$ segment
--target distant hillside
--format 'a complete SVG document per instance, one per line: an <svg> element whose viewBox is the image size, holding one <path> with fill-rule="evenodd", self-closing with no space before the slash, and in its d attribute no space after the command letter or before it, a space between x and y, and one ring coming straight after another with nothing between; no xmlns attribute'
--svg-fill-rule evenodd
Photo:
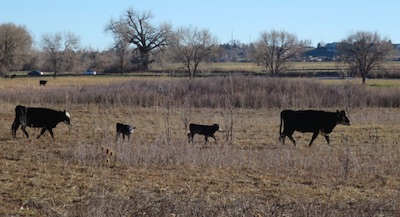
<svg viewBox="0 0 400 217"><path fill-rule="evenodd" d="M316 48L311 48L304 52L303 55L308 61L314 61L317 59L322 59L322 61L332 61L337 54L336 49L338 43L334 42L333 43L329 43L324 46L319 46ZM391 59L392 60L396 61L400 61L400 44L393 44L395 48L395 52L392 54Z"/></svg>
<svg viewBox="0 0 400 217"><path fill-rule="evenodd" d="M316 48L313 48L305 52L304 51L304 56L309 56L323 58L328 58L332 60L332 59L336 54L336 52L329 49L325 47L320 47Z"/></svg>

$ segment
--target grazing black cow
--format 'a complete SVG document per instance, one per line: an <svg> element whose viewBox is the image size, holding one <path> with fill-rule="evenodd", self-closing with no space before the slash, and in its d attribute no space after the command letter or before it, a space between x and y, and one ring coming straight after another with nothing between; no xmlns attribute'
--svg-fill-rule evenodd
<svg viewBox="0 0 400 217"><path fill-rule="evenodd" d="M188 133L189 142L193 142L193 138L195 134L205 135L205 143L207 143L208 139L208 137L210 137L214 138L215 141L217 141L215 135L214 137L214 133L220 129L218 124L210 125L206 125L190 124L189 127L190 133Z"/></svg>
<svg viewBox="0 0 400 217"><path fill-rule="evenodd" d="M116 126L117 134L116 139L117 141L119 136L122 132L123 136L123 140L125 140L125 136L127 136L129 141L130 139L130 134L132 134L134 129L136 128L132 126L120 123L117 123Z"/></svg>
<svg viewBox="0 0 400 217"><path fill-rule="evenodd" d="M69 125L71 124L70 120L70 116L68 112L64 111L58 111L46 108L34 108L19 105L15 107L15 119L12 125L12 134L14 139L16 136L16 132L21 124L21 129L25 134L28 139L29 136L26 130L26 127L38 128L42 128L41 133L36 137L39 138L47 129L54 140L53 130L51 129L55 128L58 123L63 122Z"/></svg>
<svg viewBox="0 0 400 217"><path fill-rule="evenodd" d="M41 85L45 86L47 82L47 80L40 80L39 83L39 85Z"/></svg>
<svg viewBox="0 0 400 217"><path fill-rule="evenodd" d="M295 132L293 131L306 132L312 132L313 134L311 141L308 146L311 146L313 142L319 134L324 136L328 144L330 143L328 134L331 133L334 128L337 124L350 125L350 122L344 110L335 112L331 112L308 110L303 110L297 111L289 110L285 110L281 112L280 135L280 141L283 145L287 135L296 147L296 142L291 135ZM282 123L283 121L284 129L282 133Z"/></svg>

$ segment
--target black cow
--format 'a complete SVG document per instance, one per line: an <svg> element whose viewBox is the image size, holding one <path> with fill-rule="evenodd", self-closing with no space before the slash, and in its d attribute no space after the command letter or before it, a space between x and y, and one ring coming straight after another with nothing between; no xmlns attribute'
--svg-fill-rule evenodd
<svg viewBox="0 0 400 217"><path fill-rule="evenodd" d="M214 137L214 133L220 129L218 124L210 125L206 125L190 124L189 127L190 133L188 133L189 142L193 142L193 138L195 134L205 135L205 143L207 143L208 139L208 137L210 137L214 138L215 141L217 141L215 135Z"/></svg>
<svg viewBox="0 0 400 217"><path fill-rule="evenodd" d="M21 129L25 134L28 139L29 136L26 130L26 127L38 128L42 128L41 133L36 137L39 138L47 129L54 140L53 130L51 129L55 128L58 123L63 122L69 125L71 124L70 120L70 116L68 112L64 111L58 111L46 108L34 108L19 105L15 107L15 119L12 125L12 134L14 139L16 136L16 132L21 124Z"/></svg>
<svg viewBox="0 0 400 217"><path fill-rule="evenodd" d="M311 146L313 142L319 134L324 136L328 144L330 143L328 134L331 133L334 128L337 124L350 125L350 122L344 110L341 111L331 112L308 110L292 111L294 110L285 110L281 112L280 135L280 141L283 145L287 135L296 147L296 142L291 135L295 132L293 131L306 132L312 132L313 134L311 141L308 146ZM284 129L282 133L282 121L284 125Z"/></svg>
<svg viewBox="0 0 400 217"><path fill-rule="evenodd" d="M120 123L117 123L116 126L117 134L116 139L117 141L119 136L122 132L123 136L123 140L125 140L125 136L127 136L129 141L130 139L130 134L132 134L134 129L136 128L132 126Z"/></svg>
<svg viewBox="0 0 400 217"><path fill-rule="evenodd" d="M47 82L47 80L40 80L39 83L39 85L41 85L45 86Z"/></svg>

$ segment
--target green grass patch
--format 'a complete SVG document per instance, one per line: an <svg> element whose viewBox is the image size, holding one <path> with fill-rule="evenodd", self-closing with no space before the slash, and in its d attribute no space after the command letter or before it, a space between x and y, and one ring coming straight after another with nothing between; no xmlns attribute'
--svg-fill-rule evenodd
<svg viewBox="0 0 400 217"><path fill-rule="evenodd" d="M400 80L398 79L369 79L366 81L366 85L369 87L380 88L396 88L400 87Z"/></svg>
<svg viewBox="0 0 400 217"><path fill-rule="evenodd" d="M371 85L367 85L371 87L384 88L390 88L396 86L392 84L369 84Z"/></svg>

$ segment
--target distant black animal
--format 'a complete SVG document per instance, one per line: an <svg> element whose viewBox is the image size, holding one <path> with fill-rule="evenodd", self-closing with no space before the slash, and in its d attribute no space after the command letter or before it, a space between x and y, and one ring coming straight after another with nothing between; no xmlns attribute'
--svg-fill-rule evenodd
<svg viewBox="0 0 400 217"><path fill-rule="evenodd" d="M39 85L41 85L45 86L47 82L47 80L40 80L39 83Z"/></svg>
<svg viewBox="0 0 400 217"><path fill-rule="evenodd" d="M134 132L132 131L136 128L133 126L132 126L120 123L118 123L116 124L116 128L117 134L116 139L117 141L119 136L122 132L123 136L123 140L125 140L125 136L129 137L128 138L129 141L130 139L130 135Z"/></svg>
<svg viewBox="0 0 400 217"><path fill-rule="evenodd" d="M14 75L11 75L10 79L11 77L11 79L16 78L17 75L16 74L12 74Z"/></svg>
<svg viewBox="0 0 400 217"><path fill-rule="evenodd" d="M210 125L204 125L194 124L190 124L189 127L190 133L188 133L189 142L193 142L193 138L195 134L205 135L205 143L207 143L208 139L208 137L210 137L214 138L215 141L217 141L216 136L215 138L214 133L220 129L218 124Z"/></svg>
<svg viewBox="0 0 400 217"><path fill-rule="evenodd" d="M310 147L313 142L319 134L324 136L328 144L330 143L328 134L331 133L334 128L337 124L350 125L350 122L344 110L340 111L332 112L319 111L309 110L301 110L297 111L289 110L285 110L281 112L280 132L280 141L283 145L287 135L296 147L296 142L291 135L295 132L293 131L306 132L312 132L313 134L312 138L309 144ZM282 130L282 122L284 126L283 133Z"/></svg>
<svg viewBox="0 0 400 217"><path fill-rule="evenodd" d="M46 108L33 108L19 105L15 107L15 119L12 125L12 134L14 139L16 136L16 132L21 124L21 129L25 134L28 139L29 136L26 130L26 127L38 128L42 128L41 133L36 137L39 138L47 129L54 140L53 128L55 128L58 123L63 122L69 125L71 124L70 120L70 116L68 112L64 111L58 111Z"/></svg>

